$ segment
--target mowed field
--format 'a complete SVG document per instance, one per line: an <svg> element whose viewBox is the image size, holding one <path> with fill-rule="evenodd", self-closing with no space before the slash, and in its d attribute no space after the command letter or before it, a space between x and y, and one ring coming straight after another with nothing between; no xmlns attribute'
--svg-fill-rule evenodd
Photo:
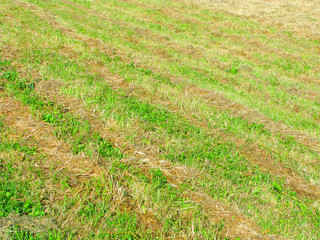
<svg viewBox="0 0 320 240"><path fill-rule="evenodd" d="M317 0L288 1L138 0L0 0L0 239L320 239L320 16Z"/></svg>

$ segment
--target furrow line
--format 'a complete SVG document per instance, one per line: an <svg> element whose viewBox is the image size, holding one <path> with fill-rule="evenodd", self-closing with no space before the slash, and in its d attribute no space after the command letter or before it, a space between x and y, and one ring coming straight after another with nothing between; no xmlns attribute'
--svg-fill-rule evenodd
<svg viewBox="0 0 320 240"><path fill-rule="evenodd" d="M300 143L307 146L314 151L320 153L320 143L318 139L314 137L310 136L303 132L298 130L293 129L280 122L276 122L265 116L263 114L231 100L227 98L220 93L205 89L190 85L185 87L187 92L192 96L196 97L200 97L206 101L212 106L217 109L230 112L233 115L248 120L249 122L258 123L265 125L265 128L275 135L280 133L286 136L291 136L295 138Z"/></svg>

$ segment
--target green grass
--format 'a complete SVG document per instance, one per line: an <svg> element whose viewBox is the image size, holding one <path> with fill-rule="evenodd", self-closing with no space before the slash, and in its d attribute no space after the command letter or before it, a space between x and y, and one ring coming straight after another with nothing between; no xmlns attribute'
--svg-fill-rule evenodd
<svg viewBox="0 0 320 240"><path fill-rule="evenodd" d="M12 237L18 239L39 239L44 236L50 239L72 238L83 234L90 239L148 239L174 237L202 239L224 236L223 222L213 223L206 209L191 201L184 194L189 191L203 192L212 198L235 208L258 224L262 232L287 238L314 239L319 237L319 201L296 192L286 184L286 176L278 177L266 169L262 169L243 154L241 144L232 141L235 137L250 146L258 146L259 151L265 150L277 164L290 168L307 183L319 183L320 170L316 163L319 154L290 135L276 134L263 124L210 105L205 98L185 94L185 89L190 84L218 92L233 101L249 107L269 117L275 122L281 122L292 128L319 138L318 105L308 98L287 93L289 88L319 91L318 87L303 81L302 76L317 77L315 55L310 51L314 48L309 39L302 39L279 32L264 34L260 32L256 40L270 48L278 47L289 53L303 57L303 62L256 48L248 50L248 55L255 56L255 60L238 55L249 46L243 38L249 38L262 27L256 22L198 8L193 10L189 5L174 2L169 5L185 10L181 15L175 15L166 7L155 2L147 2L162 10L152 9L141 4L112 1L104 4L78 1L84 8L79 8L69 2L55 1L29 1L55 14L58 24L64 25L84 36L101 40L101 45L93 49L74 35L59 30L33 12L7 2L3 6L11 10L1 27L6 34L1 43L20 48L17 57L1 61L1 95L13 98L28 106L34 117L52 126L57 139L70 145L73 156L84 155L89 159L100 159L96 163L107 172L100 177L95 177L89 180L79 180L66 170L57 175L51 171L48 177L39 171L36 175L42 185L31 185L32 178L21 182L14 180L3 185L3 217L16 213L32 217L42 216L59 221L61 225L67 227L56 232L52 230L38 235L15 226ZM164 173L158 169L142 168L136 161L128 162L131 156L121 152L127 146L116 146L111 139L104 139L85 117L66 112L63 105L37 91L37 84L53 80L60 83L57 90L61 96L70 96L82 102L84 111L90 108L99 113L100 121L106 125L106 131L116 132L123 139L139 149L150 149L155 156L199 171L203 175L186 180L176 188L172 187ZM144 90L146 94L129 95L126 89L116 88L112 81L108 83L94 68L94 63L99 63L111 72ZM28 167L36 158L43 159L36 147L29 147L19 142L4 141L0 146L1 151L25 155L23 162ZM61 199L45 205L38 195L46 188L45 181L52 181L63 190ZM18 157L6 157L2 177L4 181L27 173L17 171L13 164ZM206 33L214 23L226 36L209 40ZM156 231L142 220L142 216L150 212L153 220L159 223ZM141 35L135 28L144 29L150 38ZM242 66L249 66L253 73L244 72ZM207 59L211 55L217 58L215 64ZM23 201L15 201L19 195L25 197ZM295 112L292 108L295 104L301 111ZM295 50L294 46L300 46L305 51ZM222 53L223 46L228 48L228 53ZM187 209L181 215L179 209ZM167 45L166 38L173 43ZM116 199L118 193L123 200ZM89 7L96 11L87 12ZM29 193L35 194L28 200ZM187 51L191 45L194 51ZM21 69L27 69L27 75ZM139 13L138 18L132 18Z"/></svg>
<svg viewBox="0 0 320 240"><path fill-rule="evenodd" d="M178 55L181 51L180 49L176 50L168 49L169 55L173 55L174 63L158 56L153 55L148 58L149 65L156 62L157 66L151 65L151 67L161 68L163 72L171 72L181 78L186 78L192 83L198 84L199 86L211 89L213 88L226 93L229 98L234 99L250 107L255 108L270 117L276 121L283 121L287 124L302 130L311 130L311 125L314 129L316 134L319 129L315 121L311 121L314 115L308 113L315 113L312 101L297 98L285 92L278 86L269 85L268 80L263 78L259 81L253 80L251 76L245 76L241 74L236 78L232 77L228 74L220 75L225 71L223 70L219 73L216 68L213 72L210 67L212 63L206 59L190 58L186 58ZM81 33L92 36L94 38L100 38L105 42L112 45L116 48L130 52L131 55L138 56L142 54L147 55L147 51L166 48L164 43L154 49L152 45L156 42L146 42L132 43L131 39L141 39L141 34L132 32L130 27L113 24L103 21L99 21L97 16L85 16L94 23L95 28L85 25L75 24L71 13L79 15L80 11L75 12L74 8L66 10L64 5L64 10L60 9L59 12L55 12L66 20L70 22L70 26ZM308 69L313 73L313 68L307 64L302 68L297 60L279 59L275 61L271 61L270 66L280 66L279 72L287 74L292 70L297 75L305 74ZM262 76L266 76L273 77L265 71L270 69L260 69L260 66L256 67L254 62L249 62L240 58L236 59L232 59L229 64L241 66L246 65L252 66L257 73L257 77ZM283 104L289 105L298 105L301 110L305 109L302 114L297 115L295 112L288 111L284 113ZM237 85L221 85L220 81L214 81L222 77L229 78ZM265 108L264 103L270 97L274 100L270 102L274 107ZM289 74L290 82L285 85L294 86L298 84L292 84L291 77L293 76ZM179 63L184 61L186 59L189 63L188 67ZM101 25L98 37L94 29ZM110 32L104 31L106 26L109 28L115 27L109 30ZM199 28L189 28L191 33ZM252 88L257 89L252 93L247 91ZM302 119L300 115L307 115L310 117ZM260 99L260 105L257 101L259 96L264 97ZM288 114L292 114L287 122ZM230 53L227 57L233 57ZM174 20L172 24L177 24ZM190 32L186 30L186 35ZM196 37L200 34L195 33ZM158 22L163 19L157 19ZM137 61L142 62L138 58ZM129 36L125 37L126 33ZM189 43L194 45L194 42ZM121 35L120 38L117 34Z"/></svg>
<svg viewBox="0 0 320 240"><path fill-rule="evenodd" d="M151 171L151 181L143 175L139 169L131 167L129 169L123 164L119 164L118 160L122 158L122 154L115 148L98 134L90 131L90 127L88 122L83 122L69 114L64 114L59 111L59 107L55 106L54 102L40 97L34 92L34 88L25 87L32 85L25 80L21 80L15 71L9 71L13 77L9 78L7 72L3 74L9 80L7 84L4 84L5 89L12 94L23 103L31 106L31 111L38 115L42 120L55 126L55 134L57 138L63 140L73 146L73 154L84 152L90 158L93 152L97 153L104 160L98 163L102 166L109 165L109 171L117 176L124 170L132 172L140 178L142 182L146 182L151 184L151 186L139 186L148 191L151 198L146 203L154 201L156 205L174 203L173 209L185 207L184 200L176 190L170 185L169 185L161 171L157 170ZM79 204L84 207L79 210L78 218L81 224L89 224L99 225L99 221L110 211L111 206L104 203L112 200L113 191L112 190L113 183L105 183L103 179L97 179L89 182L87 186L83 186L89 191L93 186L101 196L102 200L98 203L83 199L80 200L77 195L72 199L66 198L60 203L65 211L71 210L75 206ZM135 238L138 230L138 225L136 215L132 213L125 213L121 211L117 211L115 216L108 220L108 225L104 227L106 232L100 233L92 232L88 233L90 237L107 238L123 238L130 237ZM184 225L195 224L194 220L180 222L173 220L171 216L161 216L167 223L159 234L162 235L167 235L174 229L189 229ZM214 224L210 227L202 230L199 225L197 235L207 238L212 235L216 235ZM71 179L68 177L61 180L62 189L74 191L70 185ZM111 188L107 189L109 195L99 189L102 184L108 184ZM14 148L25 149L13 143L11 148L6 145L2 148L8 151ZM137 178L126 177L121 180L129 183ZM147 230L143 238L151 238ZM197 217L201 219L206 217L197 212ZM196 224L201 225L207 220L199 221ZM119 232L111 233L113 229L120 229ZM105 160L112 159L111 165ZM100 198L95 194L94 199ZM135 181L135 184L142 184L142 183ZM197 209L199 212L199 207L191 207ZM138 237L143 237L141 232ZM159 193L162 197L159 200ZM195 210L191 210L195 213Z"/></svg>
<svg viewBox="0 0 320 240"><path fill-rule="evenodd" d="M163 135L171 139L171 143L161 149L163 158L191 166L196 166L201 170L204 158L209 164L204 168L209 175L200 182L196 181L185 187L203 190L195 186L202 185L208 182L218 183L204 189L214 198L227 200L239 203L239 198L228 198L236 194L248 195L242 202L246 209L249 205L254 214L263 214L267 211L273 212L275 206L269 209L265 208L261 212L261 207L251 207L252 201L260 202L260 198L266 197L259 189L263 189L270 194L269 198L277 200L277 208L295 212L293 207L287 208L288 204L293 206L297 204L295 200L296 193L289 189L286 195L282 195L282 182L272 178L247 162L243 157L239 156L233 144L219 141L219 136L212 137L200 129L191 125L182 118L159 107L155 107L147 103L140 102L135 98L127 97L122 93L112 91L109 86L101 84L101 86L95 85L94 89L99 90L91 99L90 92L86 93L85 89L81 89L81 93L87 95L87 101L102 106L106 117L112 114L112 118L123 124L128 124L134 119L139 119L144 127L145 131L152 132L156 135ZM54 103L49 100L42 100L33 92L33 88L27 88L31 83L22 84L16 74L12 74L16 79L10 77L10 82L4 87L9 90L24 103L32 106L40 112L41 119L57 126L56 136L72 144L74 153L85 152L90 158L90 153L87 146L95 146L102 157L110 157L107 153L111 152L112 159L118 158L119 154L116 150L109 150L109 144L99 144L101 137L89 137L96 134L90 133L90 129L87 124L78 121L66 114L59 113ZM307 222L311 221L317 224L317 218L311 210L298 214L296 219L292 220L292 226L296 226L297 222L302 222L301 217ZM262 221L265 230L279 232L277 228L272 228ZM249 195L251 188L257 189L254 196ZM246 172L253 172L251 177L245 176ZM261 129L260 125L253 125L251 127ZM219 159L218 164L214 159ZM305 204L310 204L308 199ZM282 229L282 225L277 226ZM81 134L82 130L86 133Z"/></svg>

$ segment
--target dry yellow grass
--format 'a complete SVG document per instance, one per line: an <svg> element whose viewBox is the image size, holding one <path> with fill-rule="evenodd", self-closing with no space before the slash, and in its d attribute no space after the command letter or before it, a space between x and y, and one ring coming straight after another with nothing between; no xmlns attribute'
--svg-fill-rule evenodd
<svg viewBox="0 0 320 240"><path fill-rule="evenodd" d="M319 38L320 34L320 17L319 0L245 0L241 1L235 0L226 0L222 1L218 0L193 0L191 1L187 1L195 4L201 4L206 6L210 9L227 12L238 16L252 18L271 27L280 28L295 34L302 34L302 35L314 38Z"/></svg>
<svg viewBox="0 0 320 240"><path fill-rule="evenodd" d="M0 92L1 112L0 125L16 130L14 140L24 139L37 147L36 157L47 159L45 164L35 165L40 170L53 175L52 163L62 175L60 181L36 191L57 190L59 185L67 189L56 198L51 196L46 207L55 207L59 215L49 211L51 217L59 221L59 230L70 237L85 234L88 238L119 237L129 235L133 238L185 239L240 238L248 239L293 238L311 238L319 236L319 170L316 165L320 150L319 132L316 124L318 120L317 53L314 53L318 23L310 23L319 17L316 10L310 11L310 19L305 18L315 2L305 0L303 7L300 2L250 1L167 1L168 5L155 1L60 1L6 0L0 5L11 11L1 11L3 23L0 27L6 34L2 40ZM8 148L2 158L14 162L8 143ZM65 226L76 232L72 236L62 231ZM30 165L35 157L29 157L22 167ZM122 222L115 230L109 228L117 221ZM80 175L88 179L82 181L76 180ZM303 29L303 24L310 24L309 29ZM255 39L247 39L256 35L260 35ZM57 181L54 175L50 181ZM32 107L23 106L19 101Z"/></svg>

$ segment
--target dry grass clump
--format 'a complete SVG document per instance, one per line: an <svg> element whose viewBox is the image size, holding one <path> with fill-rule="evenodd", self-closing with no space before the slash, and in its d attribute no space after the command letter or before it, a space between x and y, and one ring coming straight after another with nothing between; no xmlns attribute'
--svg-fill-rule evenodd
<svg viewBox="0 0 320 240"><path fill-rule="evenodd" d="M48 229L53 230L58 230L58 228L55 223L51 220L45 217L36 217L22 216L18 214L14 214L12 213L5 217L0 218L0 238L3 239L7 240L12 239L8 236L8 232L13 232L13 227L18 226L22 229L31 233L34 234L44 233L48 231Z"/></svg>

